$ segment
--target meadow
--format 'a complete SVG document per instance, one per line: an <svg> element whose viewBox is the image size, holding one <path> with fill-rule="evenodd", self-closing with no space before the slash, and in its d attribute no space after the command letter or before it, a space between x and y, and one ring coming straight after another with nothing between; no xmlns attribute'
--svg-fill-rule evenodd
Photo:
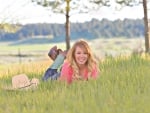
<svg viewBox="0 0 150 113"><path fill-rule="evenodd" d="M74 84L69 85L63 82L58 81L54 81L42 82L41 79L42 75L49 64L49 59L48 61L27 63L21 64L11 64L0 71L0 105L1 109L0 110L1 113L48 113L46 112L55 113L150 113L150 100L149 96L150 92L150 77L149 73L150 61L149 56L144 57L138 56L132 56L130 57L120 57L114 58L110 57L106 59L99 65L101 72L97 80L91 80L83 82L78 81L73 83ZM11 78L14 74L25 73L30 77L28 78L36 77L40 79L40 83L37 89L31 90L15 90L13 91L4 89L5 86L11 86Z"/></svg>
<svg viewBox="0 0 150 113"><path fill-rule="evenodd" d="M1 63L0 68L0 113L48 113L46 112L55 113L150 113L150 100L149 96L150 92L150 68L149 70L150 64L150 55L137 55L125 56L119 55L115 57L112 55L105 58L99 61L99 67L101 72L97 80L81 81L74 82L73 84L69 85L63 82L58 81L54 81L42 82L41 78L44 72L49 66L52 62L48 59L41 60L37 60L30 62L19 63L17 62L13 64L9 63L2 65ZM36 89L22 90L6 90L5 87L11 87L11 79L15 74L25 73L31 78L35 77L40 79L40 83ZM99 48L101 45L101 50L104 48L111 51L112 47L119 49L118 45L113 46L107 48L102 46L104 44L95 44L99 42L95 41L93 48ZM122 44L122 40L117 40L117 44ZM98 49L93 49L93 51L97 51L98 54ZM104 42L108 44L110 46L110 42ZM127 42L127 46L129 46L129 42ZM123 50L121 46L119 50ZM49 48L49 45L44 48ZM43 45L40 49L44 47ZM89 44L93 45L92 43Z"/></svg>

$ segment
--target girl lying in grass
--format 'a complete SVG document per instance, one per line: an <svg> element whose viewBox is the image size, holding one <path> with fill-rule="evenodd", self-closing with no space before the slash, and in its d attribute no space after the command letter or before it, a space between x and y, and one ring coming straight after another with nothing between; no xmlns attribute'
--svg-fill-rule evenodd
<svg viewBox="0 0 150 113"><path fill-rule="evenodd" d="M64 62L62 67L60 79L65 81L69 84L73 82L74 81L79 80L83 80L87 81L90 78L95 78L93 79L97 78L99 72L99 68L94 56L91 50L91 49L88 44L85 40L79 40L79 42L78 40L68 52L67 55L65 62Z"/></svg>

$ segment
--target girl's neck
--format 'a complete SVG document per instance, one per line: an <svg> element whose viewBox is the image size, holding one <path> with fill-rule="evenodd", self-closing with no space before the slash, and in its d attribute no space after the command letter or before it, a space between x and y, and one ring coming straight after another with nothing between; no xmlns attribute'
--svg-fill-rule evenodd
<svg viewBox="0 0 150 113"><path fill-rule="evenodd" d="M79 76L84 77L86 69L86 65L80 65L79 70Z"/></svg>
<svg viewBox="0 0 150 113"><path fill-rule="evenodd" d="M81 70L86 68L86 65L78 65L79 69L81 69Z"/></svg>

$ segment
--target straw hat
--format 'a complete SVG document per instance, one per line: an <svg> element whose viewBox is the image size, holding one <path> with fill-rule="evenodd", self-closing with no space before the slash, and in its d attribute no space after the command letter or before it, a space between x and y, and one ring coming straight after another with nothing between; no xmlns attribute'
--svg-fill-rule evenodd
<svg viewBox="0 0 150 113"><path fill-rule="evenodd" d="M26 74L18 74L20 75L16 75L12 77L12 89L26 89L33 88L37 87L37 86L39 83L39 79L35 78L34 78L30 80Z"/></svg>

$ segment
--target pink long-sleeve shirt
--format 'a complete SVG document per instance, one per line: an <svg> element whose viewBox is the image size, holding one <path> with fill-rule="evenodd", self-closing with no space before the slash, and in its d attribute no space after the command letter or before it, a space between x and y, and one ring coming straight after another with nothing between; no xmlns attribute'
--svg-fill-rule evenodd
<svg viewBox="0 0 150 113"><path fill-rule="evenodd" d="M69 64L68 62L64 62L63 67L62 65L61 75L61 79L66 81L68 84L72 83L73 79L74 81L73 76L73 69ZM93 78L97 78L98 74L98 69L96 68L94 68L91 73L91 77ZM83 78L84 80L88 80L88 69L86 69L84 73Z"/></svg>

